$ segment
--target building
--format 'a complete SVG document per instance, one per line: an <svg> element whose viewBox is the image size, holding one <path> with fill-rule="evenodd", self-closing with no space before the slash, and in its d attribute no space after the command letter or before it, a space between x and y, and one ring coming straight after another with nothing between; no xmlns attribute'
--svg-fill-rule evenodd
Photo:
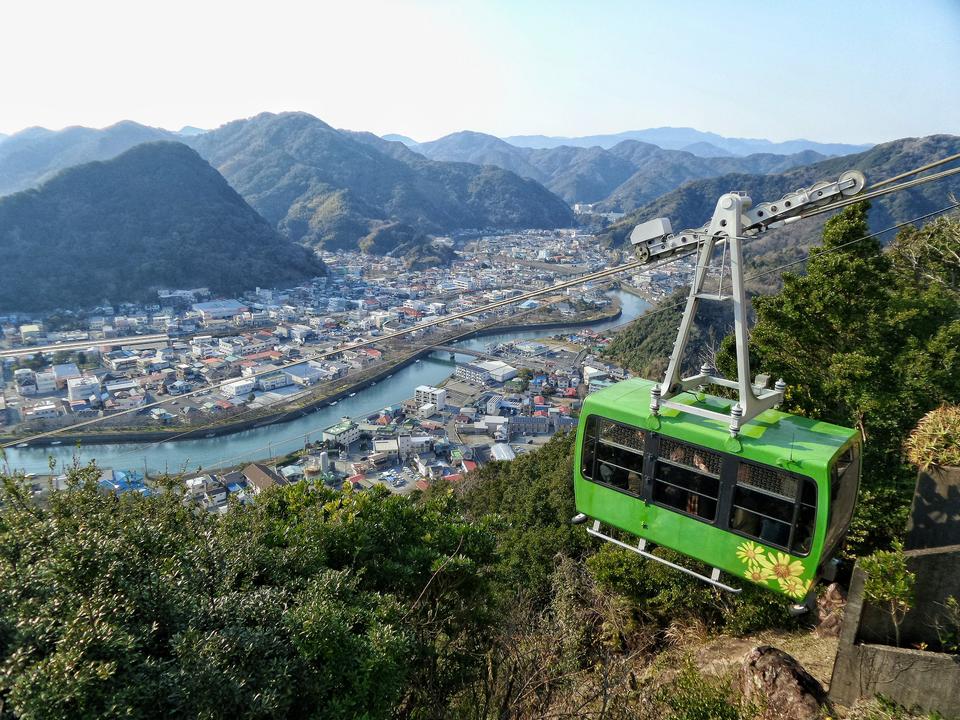
<svg viewBox="0 0 960 720"><path fill-rule="evenodd" d="M57 388L55 372L51 371L39 372L35 373L36 392L39 394L54 392Z"/></svg>
<svg viewBox="0 0 960 720"><path fill-rule="evenodd" d="M503 383L517 376L518 370L501 360L457 364L455 372L456 377L477 384L484 384L488 379L499 383Z"/></svg>
<svg viewBox="0 0 960 720"><path fill-rule="evenodd" d="M199 314L204 323L212 321L229 319L247 312L248 308L236 300L219 300L193 304L192 309Z"/></svg>
<svg viewBox="0 0 960 720"><path fill-rule="evenodd" d="M68 400L72 402L83 401L87 401L92 397L99 398L101 387L100 381L95 377L79 377L67 380L67 394Z"/></svg>
<svg viewBox="0 0 960 720"><path fill-rule="evenodd" d="M241 470L242 474L246 479L254 495L258 495L265 490L278 485L286 485L287 481L279 474L269 467L260 463L253 463Z"/></svg>
<svg viewBox="0 0 960 720"><path fill-rule="evenodd" d="M357 424L348 419L344 419L343 421L324 430L322 434L322 440L332 444L346 446L358 440L360 436L360 430Z"/></svg>
<svg viewBox="0 0 960 720"><path fill-rule="evenodd" d="M321 369L310 363L301 363L287 368L283 368L282 372L286 375L291 383L300 385L306 387L319 383L323 378L324 374Z"/></svg>
<svg viewBox="0 0 960 720"><path fill-rule="evenodd" d="M491 448L491 456L494 460L503 461L510 461L516 458L515 452L513 450L508 444L502 443L495 443Z"/></svg>
<svg viewBox="0 0 960 720"><path fill-rule="evenodd" d="M416 388L414 398L416 405L420 407L427 404L433 404L435 409L443 410L446 406L446 400L447 392L445 389L426 385L421 385Z"/></svg>
<svg viewBox="0 0 960 720"><path fill-rule="evenodd" d="M43 419L54 419L59 417L59 410L57 404L49 400L21 409L26 420Z"/></svg>
<svg viewBox="0 0 960 720"><path fill-rule="evenodd" d="M221 389L222 394L228 397L241 398L246 398L249 394L253 392L257 384L256 380L252 378L243 378L224 384Z"/></svg>

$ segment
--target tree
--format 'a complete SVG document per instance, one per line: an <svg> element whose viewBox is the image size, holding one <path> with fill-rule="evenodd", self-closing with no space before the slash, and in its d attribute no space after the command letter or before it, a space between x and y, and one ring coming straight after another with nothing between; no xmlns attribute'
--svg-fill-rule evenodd
<svg viewBox="0 0 960 720"><path fill-rule="evenodd" d="M860 560L859 565L866 574L864 593L868 599L881 605L887 611L894 629L896 646L899 647L901 642L901 625L906 614L914 605L915 575L908 568L902 543L895 541L892 550L878 551Z"/></svg>
<svg viewBox="0 0 960 720"><path fill-rule="evenodd" d="M858 203L843 210L825 224L822 246L811 250L806 275L783 273L783 289L775 295L754 298L756 321L750 340L751 367L787 381L784 410L858 428L866 442L864 456L864 497L869 497L875 506L862 508L851 532L869 548L882 544L901 531L912 473L903 462L901 448L905 436L923 414L943 402L957 402L960 392L960 300L950 254L929 249L951 247L949 239L956 231L957 221L945 221L919 231L909 230L899 235L890 254L884 252L877 239L868 237L867 203ZM732 373L736 363L732 338L725 339L718 361L722 372Z"/></svg>
<svg viewBox="0 0 960 720"><path fill-rule="evenodd" d="M439 715L451 695L474 677L490 622L486 575L494 544L484 525L463 522L444 497L420 505L385 492L343 494L303 484L263 492L253 506L232 505L222 518L183 505L175 493L111 495L98 491L98 467L70 469L70 490L53 493L44 505L36 504L17 478L0 476L0 704L8 716L58 718L193 717L387 718L416 708L421 718Z"/></svg>

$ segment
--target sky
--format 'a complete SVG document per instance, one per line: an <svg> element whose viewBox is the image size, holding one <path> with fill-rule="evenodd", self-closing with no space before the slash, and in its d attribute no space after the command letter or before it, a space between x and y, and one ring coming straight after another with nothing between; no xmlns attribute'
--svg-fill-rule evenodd
<svg viewBox="0 0 960 720"><path fill-rule="evenodd" d="M336 127L406 135L424 141L466 128L498 135L531 134L574 136L665 126L689 126L730 136L864 143L943 132L960 134L960 0L709 1L425 0L256 1L14 0L0 4L0 134L36 125L56 129L71 125L102 127L124 119L174 130L186 125L210 128L264 111L306 110Z"/></svg>

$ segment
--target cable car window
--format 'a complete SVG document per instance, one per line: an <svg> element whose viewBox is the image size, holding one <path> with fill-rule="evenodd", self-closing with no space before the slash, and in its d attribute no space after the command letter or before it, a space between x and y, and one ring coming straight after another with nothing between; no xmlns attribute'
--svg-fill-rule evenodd
<svg viewBox="0 0 960 720"><path fill-rule="evenodd" d="M720 486L719 475L723 455L661 436L657 461L654 468L653 489L653 499L656 503L710 522L716 521Z"/></svg>
<svg viewBox="0 0 960 720"><path fill-rule="evenodd" d="M769 467L742 463L738 467L730 518L730 529L766 544L788 550L795 555L805 555L809 553L814 532L816 513L816 484L808 478L799 478Z"/></svg>
<svg viewBox="0 0 960 720"><path fill-rule="evenodd" d="M856 501L858 491L860 468L859 446L853 445L839 456L831 472L831 494L827 535L824 546L825 552L832 553L845 532L851 518Z"/></svg>
<svg viewBox="0 0 960 720"><path fill-rule="evenodd" d="M637 496L641 494L645 434L642 430L594 416L589 419L584 437L584 444L581 454L581 470L584 477L593 481Z"/></svg>

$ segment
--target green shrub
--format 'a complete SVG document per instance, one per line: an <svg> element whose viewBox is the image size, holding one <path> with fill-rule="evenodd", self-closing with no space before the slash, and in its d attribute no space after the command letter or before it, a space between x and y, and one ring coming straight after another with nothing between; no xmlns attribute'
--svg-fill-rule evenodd
<svg viewBox="0 0 960 720"><path fill-rule="evenodd" d="M907 456L912 463L924 469L933 466L960 466L960 406L943 405L925 415L907 439L905 446Z"/></svg>

